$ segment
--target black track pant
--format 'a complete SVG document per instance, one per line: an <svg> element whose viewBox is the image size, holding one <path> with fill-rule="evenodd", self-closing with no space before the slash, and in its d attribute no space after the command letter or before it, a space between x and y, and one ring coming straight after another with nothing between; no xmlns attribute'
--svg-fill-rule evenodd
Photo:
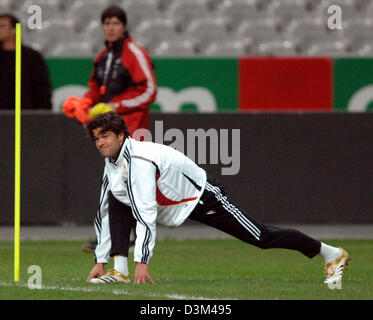
<svg viewBox="0 0 373 320"><path fill-rule="evenodd" d="M192 212L189 218L211 226L243 241L263 249L276 248L282 248L296 250L311 258L320 252L321 243L318 241L298 231L293 229L282 228L260 224L241 210L227 198L226 194L221 184L217 183L214 179L208 177L207 185L200 202Z"/></svg>
<svg viewBox="0 0 373 320"><path fill-rule="evenodd" d="M127 206L119 201L109 192L108 198L109 204L109 222L111 241L111 247L110 256L120 255L128 257L128 252L129 248L131 231L135 226L136 222L132 214L130 206Z"/></svg>

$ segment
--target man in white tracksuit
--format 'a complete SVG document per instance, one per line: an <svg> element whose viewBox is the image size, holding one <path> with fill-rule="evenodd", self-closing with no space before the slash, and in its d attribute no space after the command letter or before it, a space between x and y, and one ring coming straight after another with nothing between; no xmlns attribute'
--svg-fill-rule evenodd
<svg viewBox="0 0 373 320"><path fill-rule="evenodd" d="M281 228L261 224L244 212L229 200L221 184L207 176L206 172L182 153L170 147L150 142L140 142L130 138L125 124L121 117L112 112L99 115L87 125L88 133L105 159L105 164L99 209L95 219L95 229L98 243L95 252L96 264L87 278L88 283L105 283L130 282L127 262L129 239L131 227L135 226L136 239L134 253L135 268L134 283L154 282L149 273L148 265L153 253L156 237L156 223L174 227L179 226L188 218L198 221L223 231L241 240L261 248L284 248L298 251L311 258L319 254L325 259L326 283L341 281L346 267L351 259L345 250L327 245L293 229ZM109 261L114 256L114 268L105 274L104 267ZM115 228L119 225L128 225L127 233L123 235L123 228Z"/></svg>

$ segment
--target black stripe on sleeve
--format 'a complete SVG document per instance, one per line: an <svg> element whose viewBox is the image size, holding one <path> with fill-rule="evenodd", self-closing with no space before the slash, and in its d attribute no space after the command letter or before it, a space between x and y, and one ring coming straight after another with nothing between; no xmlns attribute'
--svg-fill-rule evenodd
<svg viewBox="0 0 373 320"><path fill-rule="evenodd" d="M202 188L192 179L188 176L186 174L182 173L193 185L198 191L201 191Z"/></svg>
<svg viewBox="0 0 373 320"><path fill-rule="evenodd" d="M134 214L136 220L138 221L146 227L146 230L143 244L142 249L142 254L143 256L141 260L142 263L148 263L148 260L150 252L149 247L149 243L151 238L151 234L150 229L141 216L136 205L133 194L131 184L131 158L127 149L125 149L123 154L126 159L127 160L129 165L128 168L128 179L126 183L128 191L129 198L131 203L131 207Z"/></svg>
<svg viewBox="0 0 373 320"><path fill-rule="evenodd" d="M98 209L94 222L99 232L100 237L97 240L99 244L101 241L102 222L101 209L102 204L105 197L106 191L107 193L107 189L109 182L108 177L106 174L103 180L102 191L102 193Z"/></svg>

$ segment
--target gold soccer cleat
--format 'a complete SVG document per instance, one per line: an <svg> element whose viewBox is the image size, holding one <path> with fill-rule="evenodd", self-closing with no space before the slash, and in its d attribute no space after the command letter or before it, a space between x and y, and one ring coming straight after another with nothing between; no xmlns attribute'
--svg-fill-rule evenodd
<svg viewBox="0 0 373 320"><path fill-rule="evenodd" d="M102 284L121 283L130 283L130 274L124 275L118 271L114 269L111 269L104 275L100 277L91 279L89 283L98 284Z"/></svg>
<svg viewBox="0 0 373 320"><path fill-rule="evenodd" d="M351 257L349 255L344 249L340 247L339 249L341 250L341 254L338 258L331 262L325 263L324 270L325 275L326 273L326 280L323 282L326 284L337 282L342 280L344 275L344 272L347 266L350 262L351 261Z"/></svg>

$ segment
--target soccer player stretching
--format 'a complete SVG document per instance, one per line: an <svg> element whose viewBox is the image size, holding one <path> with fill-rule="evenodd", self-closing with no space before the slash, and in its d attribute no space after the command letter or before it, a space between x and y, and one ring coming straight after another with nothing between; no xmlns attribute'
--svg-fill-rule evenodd
<svg viewBox="0 0 373 320"><path fill-rule="evenodd" d="M140 142L130 138L126 125L122 118L112 111L98 116L87 125L88 134L105 160L105 166L101 189L100 204L95 220L95 229L98 242L95 252L96 264L87 278L88 283L130 283L127 260L129 247L119 248L115 245L111 246L111 239L115 237L123 239L112 243L129 243L130 232L123 234L123 228L116 227L118 223L130 226L136 222L136 237L134 255L136 266L134 274L134 283L154 282L150 275L148 267L156 240L156 223L174 227L180 225L189 218L211 226L243 241L263 249L280 248L296 250L310 258L320 254L325 262L326 284L341 282L346 267L352 259L344 249L330 246L314 239L294 229L281 228L262 224L244 212L228 198L222 185L213 178L208 176L204 170L182 153L170 147L150 142ZM104 266L112 256L121 257L114 260L114 268L105 274ZM115 206L114 198L119 200L126 208Z"/></svg>

